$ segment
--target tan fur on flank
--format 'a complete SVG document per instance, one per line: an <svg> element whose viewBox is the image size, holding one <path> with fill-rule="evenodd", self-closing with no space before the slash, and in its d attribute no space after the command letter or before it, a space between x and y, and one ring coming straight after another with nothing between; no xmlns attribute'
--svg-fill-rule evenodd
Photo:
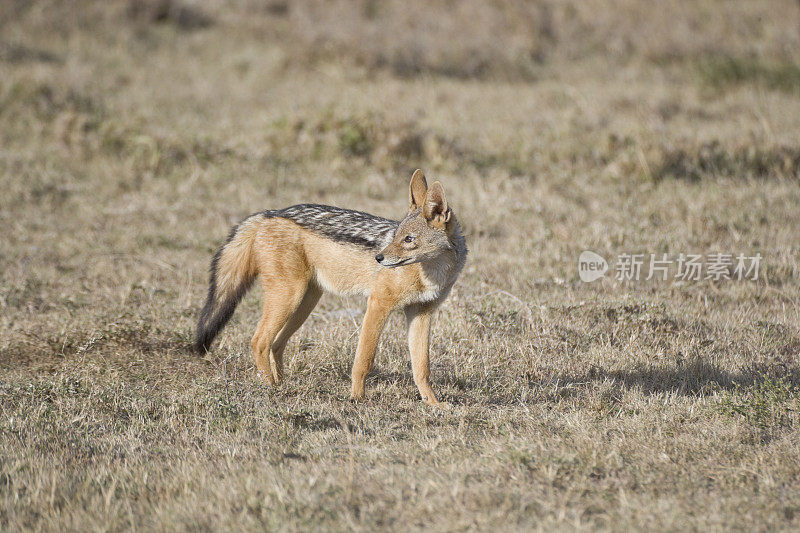
<svg viewBox="0 0 800 533"><path fill-rule="evenodd" d="M212 286L198 329L198 345L206 348L233 310L225 306L219 314L226 316L215 322L216 307L238 301L246 284L257 274L263 290L262 314L251 343L257 370L270 385L279 384L283 378L283 353L290 337L304 322L324 291L344 295L361 294L369 297L352 372L351 399L362 400L365 394L365 380L372 367L379 338L387 318L394 309L403 308L406 314L414 380L424 401L432 405L439 403L429 383L429 342L431 315L448 294L464 264L467 251L460 228L445 199L443 187L436 181L429 190L422 171L416 170L409 186L409 215L397 225L393 235L386 233L385 245L377 254L375 249L358 243L358 231L352 243L302 225L324 224L325 206L296 206L297 221L277 211L273 216L252 215L240 225L217 255L212 266ZM359 212L343 212L345 221L351 216L354 223L359 223Z"/></svg>

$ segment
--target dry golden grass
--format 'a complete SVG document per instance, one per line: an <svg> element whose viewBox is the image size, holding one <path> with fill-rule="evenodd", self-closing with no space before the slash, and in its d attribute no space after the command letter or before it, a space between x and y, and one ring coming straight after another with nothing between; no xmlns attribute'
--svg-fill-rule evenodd
<svg viewBox="0 0 800 533"><path fill-rule="evenodd" d="M228 529L323 530L604 529L790 530L800 528L800 339L798 241L800 222L800 6L795 2L573 2L431 3L415 10L399 2L84 2L3 2L0 17L0 530ZM401 319L396 315L385 332L364 405L345 401L363 302L326 297L288 347L287 383L272 391L256 379L248 344L258 311L258 295L248 296L209 359L200 359L187 350L206 286L208 261L230 225L251 212L308 200L397 217L403 214L409 171L418 166L442 183L468 234L471 256L456 290L438 314L433 341L433 386L455 409L434 411L419 401L411 376ZM611 258L623 253L762 253L763 274L759 282L579 282L575 262L585 248Z"/></svg>

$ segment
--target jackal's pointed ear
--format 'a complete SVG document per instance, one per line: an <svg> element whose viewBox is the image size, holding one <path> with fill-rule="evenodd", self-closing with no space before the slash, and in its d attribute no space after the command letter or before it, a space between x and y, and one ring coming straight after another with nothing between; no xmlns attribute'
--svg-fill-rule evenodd
<svg viewBox="0 0 800 533"><path fill-rule="evenodd" d="M452 214L452 210L448 207L443 187L439 181L435 181L428 191L423 208L423 215L431 226L443 228L450 219Z"/></svg>
<svg viewBox="0 0 800 533"><path fill-rule="evenodd" d="M414 171L411 179L409 189L409 212L422 207L425 200L428 188L424 173L419 169Z"/></svg>

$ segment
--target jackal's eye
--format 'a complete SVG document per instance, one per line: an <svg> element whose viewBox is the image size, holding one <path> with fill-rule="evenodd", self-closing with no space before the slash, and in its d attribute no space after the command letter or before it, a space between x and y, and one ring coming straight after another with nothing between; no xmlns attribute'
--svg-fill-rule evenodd
<svg viewBox="0 0 800 533"><path fill-rule="evenodd" d="M404 242L408 243L412 243L414 241L414 237L410 236L412 235L408 235L404 238Z"/></svg>

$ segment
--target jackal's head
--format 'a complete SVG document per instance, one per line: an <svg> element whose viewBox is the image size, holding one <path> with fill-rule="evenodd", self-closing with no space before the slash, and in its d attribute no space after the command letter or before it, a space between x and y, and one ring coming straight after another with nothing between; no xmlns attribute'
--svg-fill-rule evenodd
<svg viewBox="0 0 800 533"><path fill-rule="evenodd" d="M435 259L444 254L455 250L454 233L458 231L458 226L452 211L448 206L442 185L437 180L429 189L423 173L418 169L413 174L409 188L409 213L400 223L391 243L376 255L376 259L382 266L395 267Z"/></svg>

